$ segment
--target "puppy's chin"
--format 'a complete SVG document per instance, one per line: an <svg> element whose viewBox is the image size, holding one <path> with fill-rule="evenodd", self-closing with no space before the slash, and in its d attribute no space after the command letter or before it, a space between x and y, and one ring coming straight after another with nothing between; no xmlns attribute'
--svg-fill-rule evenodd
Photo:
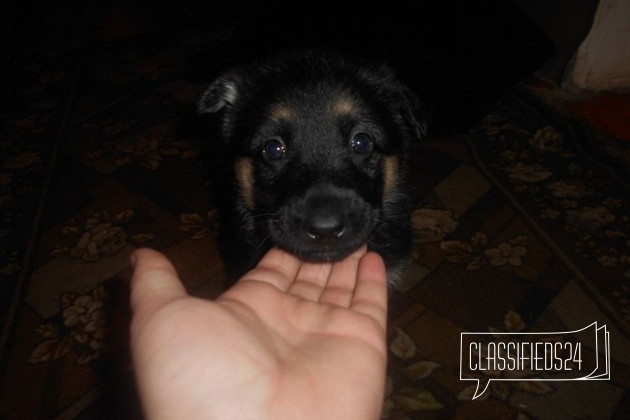
<svg viewBox="0 0 630 420"><path fill-rule="evenodd" d="M277 246L294 255L303 261L313 262L317 263L322 262L334 262L342 260L351 254L366 242L362 241L355 246L335 247L336 248L328 247L321 247L318 249L313 249L290 247L285 246L284 244L278 243Z"/></svg>

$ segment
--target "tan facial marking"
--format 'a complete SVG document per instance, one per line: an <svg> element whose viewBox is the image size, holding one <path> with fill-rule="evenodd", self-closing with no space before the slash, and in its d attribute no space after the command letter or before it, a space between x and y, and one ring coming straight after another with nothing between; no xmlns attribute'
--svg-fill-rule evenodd
<svg viewBox="0 0 630 420"><path fill-rule="evenodd" d="M355 102L351 98L345 97L339 97L331 106L331 110L333 115L338 116L346 115L351 113L355 111L356 107Z"/></svg>
<svg viewBox="0 0 630 420"><path fill-rule="evenodd" d="M293 109L283 104L275 104L270 108L269 113L270 118L277 120L291 120L296 118L296 114Z"/></svg>
<svg viewBox="0 0 630 420"><path fill-rule="evenodd" d="M245 205L249 210L254 209L255 204L254 195L254 188L253 163L251 158L240 158L235 163L235 174L237 183L238 183L240 195Z"/></svg>
<svg viewBox="0 0 630 420"><path fill-rule="evenodd" d="M397 158L393 156L387 156L383 162L383 197L386 198L394 191L398 182L399 163Z"/></svg>

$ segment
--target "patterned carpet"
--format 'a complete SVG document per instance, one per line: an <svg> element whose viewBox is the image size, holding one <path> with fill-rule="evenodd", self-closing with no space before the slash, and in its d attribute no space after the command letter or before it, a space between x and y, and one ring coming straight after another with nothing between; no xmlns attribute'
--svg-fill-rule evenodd
<svg viewBox="0 0 630 420"><path fill-rule="evenodd" d="M523 85L506 92L490 114L468 133L419 142L412 150L411 180L415 237L413 263L403 283L391 294L389 332L390 364L383 419L436 418L625 418L630 410L630 245L628 180L624 171L591 147L594 135L587 127L544 106ZM202 152L212 140L198 135L193 106L205 84L186 79L188 58L222 41L216 33L229 34L229 23L218 21L211 35L197 29L107 42L76 52L23 51L20 74L5 73L3 84L10 91L1 116L0 158L0 277L2 334L0 413L2 419L139 418L127 349L129 254L136 247L147 246L163 251L175 264L191 293L212 299L222 291L224 272L216 247L216 215L212 180ZM529 332L574 331L595 322L607 326L610 333L611 379L603 381L491 381L487 392L473 402L474 383L460 380L460 337L463 332ZM536 379L540 372L530 371L524 379Z"/></svg>

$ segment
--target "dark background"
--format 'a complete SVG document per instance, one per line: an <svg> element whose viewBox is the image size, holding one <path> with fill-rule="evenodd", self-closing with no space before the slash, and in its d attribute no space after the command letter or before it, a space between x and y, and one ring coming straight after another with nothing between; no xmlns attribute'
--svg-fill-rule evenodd
<svg viewBox="0 0 630 420"><path fill-rule="evenodd" d="M223 45L191 60L190 78L210 79L225 67L282 49L309 46L331 46L390 63L404 80L414 88L433 110L430 128L434 135L465 129L484 115L502 90L536 71L553 81L559 81L574 51L587 33L597 4L597 0L513 0L388 1L384 2L333 1L327 0L297 2L270 0L265 1L243 0L224 2L198 1L99 0L95 1L58 0L15 2L9 5L2 18L7 34L4 39L3 73L20 71L20 57L37 49L84 49L95 43L135 35L164 31L173 26L195 26L212 25L222 21L240 21L239 30Z"/></svg>

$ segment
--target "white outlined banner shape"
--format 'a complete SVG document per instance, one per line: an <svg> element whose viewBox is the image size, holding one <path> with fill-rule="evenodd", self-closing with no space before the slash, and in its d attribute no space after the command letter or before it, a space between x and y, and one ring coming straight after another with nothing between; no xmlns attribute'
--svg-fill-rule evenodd
<svg viewBox="0 0 630 420"><path fill-rule="evenodd" d="M492 381L558 381L581 380L610 380L610 338L606 325L598 326L597 321L593 323L579 330L554 332L498 332L462 332L460 338L460 380L478 382L472 400L484 394Z"/></svg>

